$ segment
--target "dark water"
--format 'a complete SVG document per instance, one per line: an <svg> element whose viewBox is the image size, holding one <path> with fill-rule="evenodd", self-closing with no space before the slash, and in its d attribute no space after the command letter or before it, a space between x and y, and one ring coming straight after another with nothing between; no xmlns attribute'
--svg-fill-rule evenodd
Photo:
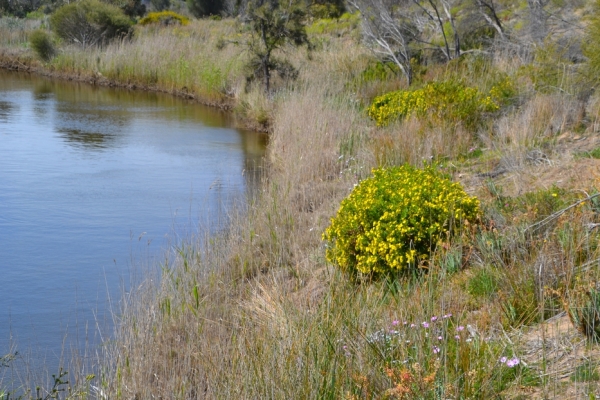
<svg viewBox="0 0 600 400"><path fill-rule="evenodd" d="M168 247L201 226L215 226L231 202L242 198L253 185L254 171L264 152L264 136L234 129L227 114L165 95L116 90L66 82L58 82L0 70L0 356L14 350L25 352L51 366L57 365L63 349L97 345L110 326L106 311L110 301L117 302L127 286L131 270L138 265L158 262Z"/></svg>

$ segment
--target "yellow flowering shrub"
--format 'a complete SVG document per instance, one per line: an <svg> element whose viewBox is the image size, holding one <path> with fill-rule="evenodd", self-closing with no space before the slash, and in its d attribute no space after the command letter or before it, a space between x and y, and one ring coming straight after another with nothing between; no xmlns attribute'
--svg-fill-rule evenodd
<svg viewBox="0 0 600 400"><path fill-rule="evenodd" d="M510 83L505 81L500 82L498 87L494 86L487 95L475 88L468 87L454 80L441 82L431 82L419 89L394 91L375 98L368 110L369 116L376 121L378 126L384 126L394 120L414 116L430 119L437 123L442 122L461 123L468 128L475 128L485 113L497 111L504 103Z"/></svg>
<svg viewBox="0 0 600 400"><path fill-rule="evenodd" d="M467 221L474 222L479 212L479 202L477 198L468 196L460 185L452 182L432 167L420 169L406 165L398 167L373 170L373 176L362 181L341 204L340 208L323 235L323 239L327 242L327 260L337 265L346 272L376 275L404 271L427 259L438 242L456 230L456 225Z"/></svg>
<svg viewBox="0 0 600 400"><path fill-rule="evenodd" d="M159 24L164 25L171 25L175 24L186 25L189 23L189 19L182 15L176 13L172 11L162 11L160 12L152 12L150 13L139 21L139 25Z"/></svg>

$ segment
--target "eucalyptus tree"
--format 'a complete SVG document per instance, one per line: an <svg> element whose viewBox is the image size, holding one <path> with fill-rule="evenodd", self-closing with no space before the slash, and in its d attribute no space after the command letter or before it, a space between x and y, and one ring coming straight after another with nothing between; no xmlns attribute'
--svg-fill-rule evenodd
<svg viewBox="0 0 600 400"><path fill-rule="evenodd" d="M304 3L300 0L287 0L283 1L273 0L255 0L248 2L244 19L249 29L248 39L245 44L250 54L248 65L250 72L249 79L262 79L264 86L265 92L269 92L271 88L271 82L272 72L276 71L282 78L293 78L297 76L297 70L286 60L278 58L274 54L277 50L288 44L296 46L306 45L311 46L305 29L305 19L306 15Z"/></svg>
<svg viewBox="0 0 600 400"><path fill-rule="evenodd" d="M348 0L349 4L361 13L363 31L367 43L373 51L385 61L393 62L399 69L407 80L408 85L412 84L413 74L411 62L414 53L411 44L415 42L419 31L408 14L403 12L397 12L405 9L411 4L412 0L399 1L395 4L382 0Z"/></svg>

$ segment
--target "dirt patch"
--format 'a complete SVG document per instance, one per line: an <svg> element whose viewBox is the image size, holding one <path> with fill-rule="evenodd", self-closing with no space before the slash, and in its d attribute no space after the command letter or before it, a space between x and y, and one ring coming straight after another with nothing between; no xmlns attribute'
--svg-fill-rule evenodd
<svg viewBox="0 0 600 400"><path fill-rule="evenodd" d="M561 398L566 399L575 399L590 398L590 393L597 397L600 393L600 379L598 373L600 373L600 345L590 343L573 326L565 312L527 330L516 333L511 337L511 341L516 342L521 350L521 359L524 365L536 370L541 378L548 383L544 386L544 390L538 389L527 394L526 398L539 399Z"/></svg>

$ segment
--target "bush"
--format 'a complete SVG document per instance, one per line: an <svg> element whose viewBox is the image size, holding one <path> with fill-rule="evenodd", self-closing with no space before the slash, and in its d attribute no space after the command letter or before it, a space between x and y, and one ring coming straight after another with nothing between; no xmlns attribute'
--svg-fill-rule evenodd
<svg viewBox="0 0 600 400"><path fill-rule="evenodd" d="M224 10L225 5L223 0L186 0L187 5L189 10L192 15L198 18L205 17L213 15L220 15Z"/></svg>
<svg viewBox="0 0 600 400"><path fill-rule="evenodd" d="M160 12L154 12L150 13L139 21L139 24L142 25L157 24L166 25L166 26L175 24L186 25L189 23L189 19L183 16L172 11L162 11Z"/></svg>
<svg viewBox="0 0 600 400"><path fill-rule="evenodd" d="M355 274L359 273L375 275L406 271L427 260L437 243L456 231L458 223L476 220L479 209L479 201L473 197L469 197L458 183L453 183L432 167L419 169L406 165L387 169L377 169L373 171L373 176L362 181L342 203L338 212L323 235L323 239L328 242L327 259L345 271Z"/></svg>
<svg viewBox="0 0 600 400"><path fill-rule="evenodd" d="M85 48L92 46L106 44L113 38L125 36L129 33L132 25L131 21L118 7L95 0L83 0L60 7L51 17L50 22L52 30L61 38L69 42L75 43Z"/></svg>
<svg viewBox="0 0 600 400"><path fill-rule="evenodd" d="M375 98L368 110L369 116L375 120L379 126L385 126L394 120L413 116L430 118L435 122L461 123L467 128L475 128L480 122L484 113L496 111L503 105L504 97L510 88L510 81L503 81L491 89L489 94L485 95L475 88L467 87L460 83L451 80L442 82L432 82L419 89L407 91L403 90L388 93Z"/></svg>
<svg viewBox="0 0 600 400"><path fill-rule="evenodd" d="M29 39L31 47L35 52L38 56L38 57L44 61L49 61L56 53L54 45L49 34L45 31L39 29L34 31L30 34Z"/></svg>

